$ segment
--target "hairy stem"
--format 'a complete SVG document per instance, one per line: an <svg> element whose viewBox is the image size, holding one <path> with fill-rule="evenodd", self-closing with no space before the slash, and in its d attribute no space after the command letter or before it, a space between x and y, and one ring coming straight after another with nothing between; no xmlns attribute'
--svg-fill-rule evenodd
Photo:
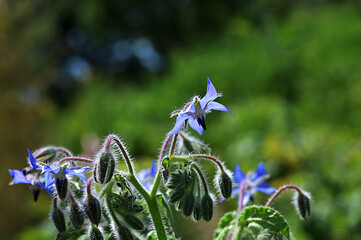
<svg viewBox="0 0 361 240"><path fill-rule="evenodd" d="M268 207L269 207L279 194L285 190L289 189L293 189L299 192L299 194L303 194L302 190L297 186L295 185L286 185L281 187L270 197L270 199L268 201L265 206Z"/></svg>
<svg viewBox="0 0 361 240"><path fill-rule="evenodd" d="M162 164L163 159L165 150L169 142L170 138L170 136L167 136L164 141L162 146L158 160L158 166L156 175L152 188L151 192L151 196L154 197L157 193L160 183L161 178Z"/></svg>
<svg viewBox="0 0 361 240"><path fill-rule="evenodd" d="M191 167L192 165L192 169L194 169L196 171L202 182L205 193L205 195L208 195L209 192L206 179L205 178L205 177L200 169L196 164L192 164Z"/></svg>
<svg viewBox="0 0 361 240"><path fill-rule="evenodd" d="M184 158L190 159L193 158L201 158L210 160L214 162L220 169L222 173L225 172L225 169L223 165L219 159L213 156L212 156L205 154L191 154L193 155L189 155Z"/></svg>
<svg viewBox="0 0 361 240"><path fill-rule="evenodd" d="M109 134L104 143L104 150L106 151L109 149L111 141L115 141L115 142L119 148L126 163L128 170L131 175L134 175L134 168L129 156L129 155L126 149L121 141L118 136L117 136L113 134Z"/></svg>
<svg viewBox="0 0 361 240"><path fill-rule="evenodd" d="M87 158L81 157L68 157L60 159L57 165L58 166L67 162L78 161L76 162L80 162L91 163L92 165L93 161L93 160Z"/></svg>
<svg viewBox="0 0 361 240"><path fill-rule="evenodd" d="M241 185L239 195L240 195L238 204L238 208L237 212L240 213L242 211L243 205L244 191L247 181L245 178L241 183Z"/></svg>
<svg viewBox="0 0 361 240"><path fill-rule="evenodd" d="M167 238L166 233L160 213L156 195L152 196L149 195L149 194L139 182L134 175L129 175L128 179L132 184L144 198L148 206L151 217L159 240L166 240Z"/></svg>

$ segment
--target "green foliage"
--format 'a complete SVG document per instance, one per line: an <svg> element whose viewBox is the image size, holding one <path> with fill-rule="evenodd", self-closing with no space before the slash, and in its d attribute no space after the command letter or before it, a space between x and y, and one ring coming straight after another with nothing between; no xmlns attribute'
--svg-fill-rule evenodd
<svg viewBox="0 0 361 240"><path fill-rule="evenodd" d="M227 213L221 218L219 222L218 227L215 232L215 239L218 240L224 239L228 234L234 235L238 234L237 236L247 239L247 235L242 235L243 231L248 234L255 228L262 231L254 231L251 239L257 239L266 233L273 236L280 234L289 239L290 237L290 233L288 224L282 215L272 208L257 206L251 206L245 208L239 215L235 212L231 212Z"/></svg>

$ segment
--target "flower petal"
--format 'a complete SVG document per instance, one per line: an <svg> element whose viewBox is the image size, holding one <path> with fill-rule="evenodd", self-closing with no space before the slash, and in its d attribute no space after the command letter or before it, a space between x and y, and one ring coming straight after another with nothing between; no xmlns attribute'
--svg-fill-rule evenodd
<svg viewBox="0 0 361 240"><path fill-rule="evenodd" d="M86 182L87 181L86 177L84 173L84 171L86 171L90 168L88 167L82 167L84 168L76 169L69 169L68 172L69 175L73 175L77 176Z"/></svg>
<svg viewBox="0 0 361 240"><path fill-rule="evenodd" d="M48 192L50 195L53 195L53 186L51 185L47 187L45 185L40 182L38 182L38 185Z"/></svg>
<svg viewBox="0 0 361 240"><path fill-rule="evenodd" d="M38 165L36 160L28 148L28 153L31 166L35 169L40 169L43 168L39 165Z"/></svg>
<svg viewBox="0 0 361 240"><path fill-rule="evenodd" d="M148 174L148 177L151 178L156 174L157 168L157 167L154 160L153 159L150 170Z"/></svg>
<svg viewBox="0 0 361 240"><path fill-rule="evenodd" d="M202 135L203 131L203 127L200 125L198 123L195 119L189 119L188 124L189 122L190 127L194 129L196 131L201 135Z"/></svg>
<svg viewBox="0 0 361 240"><path fill-rule="evenodd" d="M238 164L235 166L235 170L233 176L236 183L241 184L241 183L243 180L244 178L245 180L246 176L241 170Z"/></svg>
<svg viewBox="0 0 361 240"><path fill-rule="evenodd" d="M223 105L219 103L215 102L209 102L206 107L206 111L215 110L219 111L223 111L231 113L231 111Z"/></svg>
<svg viewBox="0 0 361 240"><path fill-rule="evenodd" d="M24 183L29 185L33 185L31 183L26 177L23 173L22 171L18 170L12 170L10 169L8 170L15 184Z"/></svg>
<svg viewBox="0 0 361 240"><path fill-rule="evenodd" d="M245 192L243 198L243 206L246 206L248 203L251 197L251 193L249 192Z"/></svg>
<svg viewBox="0 0 361 240"><path fill-rule="evenodd" d="M177 118L176 123L174 127L167 135L168 136L173 135L177 133L181 130L186 119L188 119L190 116L186 114L180 114Z"/></svg>
<svg viewBox="0 0 361 240"><path fill-rule="evenodd" d="M200 100L201 108L204 109L208 102L212 101L218 97L218 94L215 88L211 82L208 76L207 78L207 92L205 96Z"/></svg>
<svg viewBox="0 0 361 240"><path fill-rule="evenodd" d="M276 190L275 188L274 188L270 185L266 183L261 183L259 184L255 187L255 188L256 191L260 191L267 194L271 194L277 191Z"/></svg>
<svg viewBox="0 0 361 240"><path fill-rule="evenodd" d="M44 189L47 189L55 183L55 178L53 178L51 173L48 171L46 171L44 175L45 186Z"/></svg>
<svg viewBox="0 0 361 240"><path fill-rule="evenodd" d="M261 177L263 177L267 175L267 172L264 166L263 162L260 162L255 172L252 176L251 180L254 181Z"/></svg>

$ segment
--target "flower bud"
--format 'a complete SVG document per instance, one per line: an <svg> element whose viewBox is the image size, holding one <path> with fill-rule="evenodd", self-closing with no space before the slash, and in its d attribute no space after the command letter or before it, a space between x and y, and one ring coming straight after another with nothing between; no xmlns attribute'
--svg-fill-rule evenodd
<svg viewBox="0 0 361 240"><path fill-rule="evenodd" d="M73 201L70 208L69 217L71 222L74 227L74 228L79 229L81 228L84 222L84 217L83 212L78 205L74 202Z"/></svg>
<svg viewBox="0 0 361 240"><path fill-rule="evenodd" d="M134 238L132 234L129 229L128 229L124 227L119 226L118 229L118 235L120 240L133 240Z"/></svg>
<svg viewBox="0 0 361 240"><path fill-rule="evenodd" d="M123 216L123 217L126 223L128 223L130 227L136 230L143 230L144 226L144 224L136 217L132 215L127 215Z"/></svg>
<svg viewBox="0 0 361 240"><path fill-rule="evenodd" d="M213 213L213 201L211 197L207 194L203 196L201 205L202 215L204 220L206 221L210 221L212 219Z"/></svg>
<svg viewBox="0 0 361 240"><path fill-rule="evenodd" d="M183 215L186 216L186 217L191 215L193 211L195 204L195 197L192 191L190 191L186 193L183 200Z"/></svg>
<svg viewBox="0 0 361 240"><path fill-rule="evenodd" d="M103 235L99 229L99 228L94 225L92 225L89 236L89 240L104 240L104 239Z"/></svg>
<svg viewBox="0 0 361 240"><path fill-rule="evenodd" d="M169 201L172 203L174 203L182 199L185 193L185 189L183 188L179 188L176 190L171 191Z"/></svg>
<svg viewBox="0 0 361 240"><path fill-rule="evenodd" d="M91 222L97 226L99 225L101 218L101 206L99 200L95 197L93 195L89 194L86 198L85 202L84 203L84 208L87 215Z"/></svg>
<svg viewBox="0 0 361 240"><path fill-rule="evenodd" d="M198 195L198 197L196 197L195 204L193 212L193 216L196 221L198 221L202 218L202 214L201 210L202 212L201 203L201 199Z"/></svg>
<svg viewBox="0 0 361 240"><path fill-rule="evenodd" d="M104 184L109 182L113 176L114 171L115 167L115 161L113 156L111 152L109 151L105 151L107 152L102 152L98 158L97 162L95 163L94 170L94 180L100 184Z"/></svg>
<svg viewBox="0 0 361 240"><path fill-rule="evenodd" d="M304 192L301 194L297 192L295 196L294 197L294 203L300 215L303 220L307 220L307 219L310 215L311 209L310 196L308 193Z"/></svg>
<svg viewBox="0 0 361 240"><path fill-rule="evenodd" d="M229 198L231 196L232 192L232 180L230 176L225 172L224 172L220 175L219 180L219 186L221 190L221 192L224 198Z"/></svg>
<svg viewBox="0 0 361 240"><path fill-rule="evenodd" d="M55 226L60 233L65 232L66 228L64 215L62 211L59 208L55 207L52 212L52 220Z"/></svg>
<svg viewBox="0 0 361 240"><path fill-rule="evenodd" d="M67 194L68 190L68 180L65 176L62 178L56 178L55 184L58 196L61 200L64 200Z"/></svg>

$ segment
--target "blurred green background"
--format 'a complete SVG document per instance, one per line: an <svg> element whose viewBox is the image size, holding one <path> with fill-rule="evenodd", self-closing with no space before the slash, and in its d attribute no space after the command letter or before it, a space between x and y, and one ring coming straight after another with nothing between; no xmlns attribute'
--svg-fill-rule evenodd
<svg viewBox="0 0 361 240"><path fill-rule="evenodd" d="M156 158L162 140L174 124L175 119L169 119L169 114L195 94L203 96L206 90L206 77L210 77L217 90L225 94L218 100L231 110L233 114L215 113L207 117L208 130L201 137L232 171L237 163L245 173L254 170L259 161L263 161L271 176L269 181L275 188L291 182L312 193L312 216L306 223L300 220L291 204L292 193L286 193L273 205L288 219L295 239L361 239L361 5L359 1L233 0L226 3L221 1L163 0L139 1L92 0L68 1L23 0L19 1L0 1L0 164L2 171L0 182L1 199L0 230L2 239L53 239L55 230L48 218L51 197L42 192L37 203L33 203L31 193L25 185L9 186L10 177L6 169L21 169L26 165L27 148L32 150L48 144L64 146L77 154L92 156L101 139L109 133L120 134L137 160L138 169L149 167L151 158ZM185 239L211 239L216 224L223 213L236 208L236 199L218 205L215 217L210 223L194 223L177 215L177 233ZM264 203L267 196L260 194L255 199L256 203Z"/></svg>

